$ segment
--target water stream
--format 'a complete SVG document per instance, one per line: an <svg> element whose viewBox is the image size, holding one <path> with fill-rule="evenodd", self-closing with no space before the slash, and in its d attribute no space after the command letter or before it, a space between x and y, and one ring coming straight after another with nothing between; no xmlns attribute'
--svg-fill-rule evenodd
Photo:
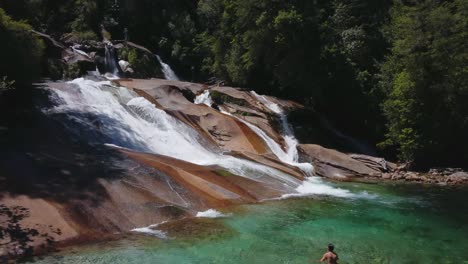
<svg viewBox="0 0 468 264"><path fill-rule="evenodd" d="M196 97L194 101L195 104L204 104L210 107L213 105L213 102L210 95L210 91L209 90L205 90L205 91Z"/></svg>
<svg viewBox="0 0 468 264"><path fill-rule="evenodd" d="M105 49L105 65L106 73L112 74L114 77L118 77L120 72L119 68L120 68L118 64L116 55L115 50L111 43L110 42L106 44Z"/></svg>
<svg viewBox="0 0 468 264"><path fill-rule="evenodd" d="M298 162L298 153L297 148L298 142L294 135L293 131L288 121L287 116L279 105L271 101L264 96L260 95L253 91L251 93L261 102L269 109L273 112L277 114L280 120L284 139L286 146L286 157L289 162Z"/></svg>
<svg viewBox="0 0 468 264"><path fill-rule="evenodd" d="M162 60L159 55L155 55L162 68L162 71L165 77L165 79L169 80L173 80L178 81L180 80L171 67Z"/></svg>

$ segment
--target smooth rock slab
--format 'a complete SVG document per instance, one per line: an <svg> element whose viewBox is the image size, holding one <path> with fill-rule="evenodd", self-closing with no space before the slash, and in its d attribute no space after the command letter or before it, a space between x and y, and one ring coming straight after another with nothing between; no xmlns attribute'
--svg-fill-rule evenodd
<svg viewBox="0 0 468 264"><path fill-rule="evenodd" d="M348 178L361 177L377 177L381 176L381 172L368 166L364 163L352 158L348 155L335 150L322 147L318 145L310 144L302 145L301 143L298 147L301 162L309 162L314 165L316 174L323 177L338 179L344 180Z"/></svg>

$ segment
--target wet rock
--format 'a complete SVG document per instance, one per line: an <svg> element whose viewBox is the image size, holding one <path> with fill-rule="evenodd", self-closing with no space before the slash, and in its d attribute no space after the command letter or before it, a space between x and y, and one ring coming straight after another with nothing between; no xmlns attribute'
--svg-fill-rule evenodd
<svg viewBox="0 0 468 264"><path fill-rule="evenodd" d="M311 162L314 166L317 174L323 177L339 179L343 179L359 177L377 177L381 176L380 171L369 167L364 163L352 158L348 155L332 149L328 149L317 145L308 144L306 145L299 145L298 148L301 162Z"/></svg>
<svg viewBox="0 0 468 264"><path fill-rule="evenodd" d="M177 81L171 81L159 79L143 80L134 80L124 80L117 82L121 85L131 89L143 91L154 99L165 111L198 131L207 143L211 143L215 147L219 147L224 150L231 151L246 151L259 154L264 154L269 151L264 141L244 124L240 121L233 117L223 114L216 110L205 105L195 105L188 94L198 94L208 88L203 85Z"/></svg>
<svg viewBox="0 0 468 264"><path fill-rule="evenodd" d="M129 62L124 60L119 60L119 64L121 69L122 69L123 72L127 72L132 73L134 72Z"/></svg>
<svg viewBox="0 0 468 264"><path fill-rule="evenodd" d="M362 162L367 166L371 168L379 171L384 172L394 171L397 167L398 166L394 163L389 162L384 159L384 158L368 156L369 155L355 154L351 154L350 157L354 159Z"/></svg>

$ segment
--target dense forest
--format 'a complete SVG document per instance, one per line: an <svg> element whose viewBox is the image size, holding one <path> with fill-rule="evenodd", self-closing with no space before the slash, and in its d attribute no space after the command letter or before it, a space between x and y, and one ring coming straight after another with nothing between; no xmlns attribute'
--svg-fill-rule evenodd
<svg viewBox="0 0 468 264"><path fill-rule="evenodd" d="M468 1L460 0L331 0L184 0L2 0L0 4L0 93L51 74L43 70L48 62L46 45L31 29L45 33L64 43L78 43L103 39L122 40L126 34L131 41L142 45L164 57L184 80L204 82L214 77L230 85L244 87L266 94L271 94L300 101L324 116L343 131L354 137L368 139L387 157L409 162L420 168L440 166L467 166L468 153ZM146 65L144 59L126 54L130 63Z"/></svg>

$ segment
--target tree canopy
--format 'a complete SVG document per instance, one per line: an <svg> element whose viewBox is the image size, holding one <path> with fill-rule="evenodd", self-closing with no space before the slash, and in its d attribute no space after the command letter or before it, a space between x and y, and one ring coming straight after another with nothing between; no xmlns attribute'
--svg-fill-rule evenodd
<svg viewBox="0 0 468 264"><path fill-rule="evenodd" d="M40 76L40 64L44 46L43 42L30 31L32 28L27 24L23 22L13 20L5 13L3 9L0 9L0 34L1 38L0 43L0 56L1 60L0 67L0 78L2 78L2 83L5 84L6 80L5 75L9 79L18 82L28 82Z"/></svg>
<svg viewBox="0 0 468 264"><path fill-rule="evenodd" d="M130 39L161 55L185 80L204 81L215 76L231 85L239 86L300 101L325 117L337 127L354 137L366 139L379 147L382 155L411 162L422 167L443 165L466 166L468 143L468 111L467 107L468 81L468 2L461 0L222 0L177 1L166 0L18 0L1 2L0 7L5 9L12 18L0 11L1 53L6 63L2 63L0 78L8 74L8 80L28 79L37 74L39 61L42 54L42 43L29 33L31 26L58 39L76 42L102 38L101 24L112 39L123 39L126 28ZM149 65L152 60L124 50L121 55L139 65ZM25 77L25 69L31 69L31 76Z"/></svg>

